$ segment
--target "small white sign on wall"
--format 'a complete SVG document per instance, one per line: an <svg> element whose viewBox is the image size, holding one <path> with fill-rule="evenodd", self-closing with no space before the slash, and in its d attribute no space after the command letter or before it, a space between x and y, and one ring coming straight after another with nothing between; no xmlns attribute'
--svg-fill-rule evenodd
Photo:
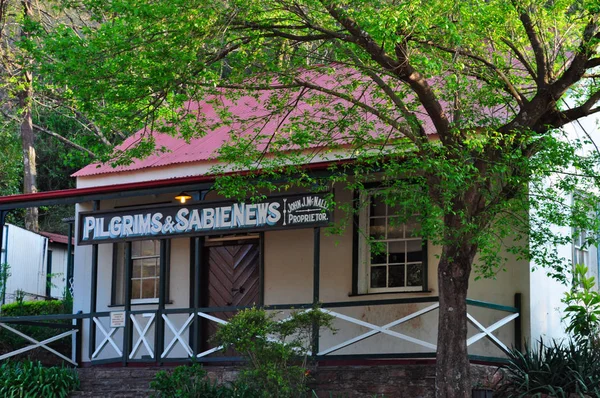
<svg viewBox="0 0 600 398"><path fill-rule="evenodd" d="M115 311L110 313L110 327L112 328L116 328L125 327L125 323L126 317L125 311Z"/></svg>

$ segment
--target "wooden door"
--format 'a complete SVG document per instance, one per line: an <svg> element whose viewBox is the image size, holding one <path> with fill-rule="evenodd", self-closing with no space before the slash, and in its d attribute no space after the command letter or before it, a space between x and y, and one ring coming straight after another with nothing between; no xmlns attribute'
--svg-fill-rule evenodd
<svg viewBox="0 0 600 398"><path fill-rule="evenodd" d="M259 246L257 242L248 244L241 244L205 247L205 258L207 262L206 286L203 306L212 307L247 306L259 303ZM203 329L205 337L204 341L213 336L217 329L216 323L211 321L205 321ZM236 312L215 312L210 315L226 320L233 316ZM204 348L212 347L213 343L204 344Z"/></svg>

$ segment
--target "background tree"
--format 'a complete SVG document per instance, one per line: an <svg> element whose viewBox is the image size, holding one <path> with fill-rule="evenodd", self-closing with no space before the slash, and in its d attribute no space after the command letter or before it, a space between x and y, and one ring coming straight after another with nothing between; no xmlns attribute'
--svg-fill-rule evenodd
<svg viewBox="0 0 600 398"><path fill-rule="evenodd" d="M19 140L21 147L21 155L7 157L6 171L11 171L5 182L13 192L13 184L17 182L22 186L22 193L36 192L40 186L44 187L50 169L61 170L62 175L87 163L98 155L105 153L114 144L91 121L72 108L62 95L61 89L51 84L49 80L35 73L35 61L31 53L31 46L35 44L36 34L43 34L56 24L61 23L67 26L85 26L88 20L82 10L62 10L55 1L32 2L28 0L16 1L5 0L0 2L0 107L4 132L3 138ZM45 158L39 159L39 146L43 151L55 145L46 146L50 139L61 143L59 147L65 151L76 151L84 155L57 155L60 160L79 158L77 165L55 161L44 163ZM24 227L35 232L39 229L38 208L30 208L24 212ZM66 178L58 188L71 187L73 183ZM22 172L22 177L16 179L12 171L18 167ZM17 129L19 134L12 134L11 129ZM16 160L20 159L21 166L17 166ZM6 150L14 146L8 144Z"/></svg>
<svg viewBox="0 0 600 398"><path fill-rule="evenodd" d="M280 189L272 177L283 174L292 183L303 186L343 181L352 189L364 189L364 184L377 178L385 181L379 194L405 218L418 213L423 237L442 247L438 268L439 320L436 384L437 397L468 397L471 391L467 345L466 295L473 266L481 276L491 277L505 266L504 248L520 258L532 259L562 279L567 265L556 253L557 244L568 243L573 237L554 234L550 223L595 231L598 221L588 216L596 206L598 152L583 152L591 137L573 141L562 129L568 123L599 111L600 92L595 68L600 65L598 50L600 8L595 1L489 0L452 1L444 0L417 1L301 0L155 1L81 2L99 26L94 30L59 28L45 40L38 56L50 56L57 62L39 65L56 82L69 87L74 106L87 111L106 131L149 126L136 151L115 154L121 161L153 151L152 131L167 131L187 138L207 132L224 122L233 127L231 142L221 149L221 159L235 169L256 169L251 185L236 178L219 179L220 190L229 195L254 194L261 188ZM356 159L350 167L332 170L332 175L322 180L303 173L297 165L322 157L336 158L336 153ZM262 108L251 119L241 120L229 112L224 96L232 101L258 99ZM191 114L184 105L186 100L208 100L222 119L217 122ZM580 193L575 207L565 200L577 188ZM278 121L272 135L260 127Z"/></svg>

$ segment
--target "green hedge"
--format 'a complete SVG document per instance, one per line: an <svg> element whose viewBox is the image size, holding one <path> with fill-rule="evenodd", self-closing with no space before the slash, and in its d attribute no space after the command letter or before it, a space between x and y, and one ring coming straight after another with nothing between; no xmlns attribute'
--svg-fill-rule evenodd
<svg viewBox="0 0 600 398"><path fill-rule="evenodd" d="M18 302L2 305L1 312L1 316L11 317L59 314L72 313L63 300L51 300L49 301L25 301L20 303Z"/></svg>

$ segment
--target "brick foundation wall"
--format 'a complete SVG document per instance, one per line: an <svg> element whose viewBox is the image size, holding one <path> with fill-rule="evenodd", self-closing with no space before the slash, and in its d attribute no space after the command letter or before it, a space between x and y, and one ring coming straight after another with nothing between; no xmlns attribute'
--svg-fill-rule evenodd
<svg viewBox="0 0 600 398"><path fill-rule="evenodd" d="M435 364L431 363L424 364L387 364L348 366L321 366L314 372L315 382L310 386L317 392L319 397L342 396L346 398L384 396L388 398L433 398L435 394ZM478 382L484 385L491 385L499 379L500 374L496 372L497 366L472 365L472 376L474 384Z"/></svg>

